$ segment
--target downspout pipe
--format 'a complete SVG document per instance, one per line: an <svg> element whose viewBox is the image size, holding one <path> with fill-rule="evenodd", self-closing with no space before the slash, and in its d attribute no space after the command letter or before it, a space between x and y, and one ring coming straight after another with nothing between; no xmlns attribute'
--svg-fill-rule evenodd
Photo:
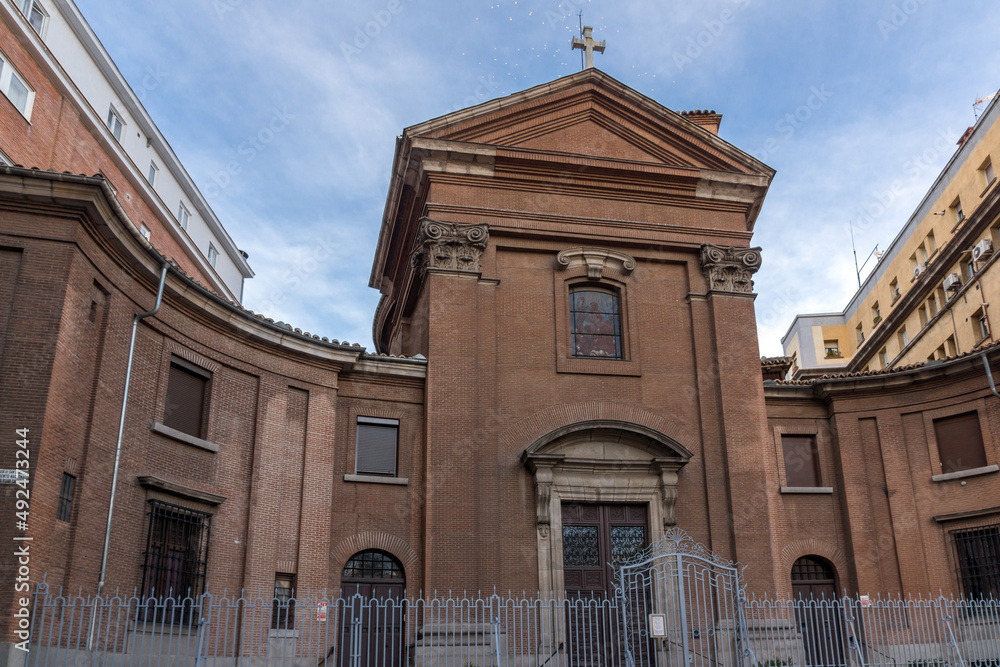
<svg viewBox="0 0 1000 667"><path fill-rule="evenodd" d="M987 357L987 353L985 351L980 354L985 370L991 391L995 397L1000 398L1000 393L998 393Z"/></svg>
<svg viewBox="0 0 1000 667"><path fill-rule="evenodd" d="M133 319L121 409L115 453L109 505L104 540L100 572L96 596L100 596L105 583L106 578L111 530L115 503L116 489L119 473L126 413L129 396L131 375L133 366L135 345L139 322L145 318L154 316L160 311L168 269L168 265L164 261L161 270L157 294L154 306L150 311L136 314ZM93 639L93 624L88 637L88 650L92 649Z"/></svg>

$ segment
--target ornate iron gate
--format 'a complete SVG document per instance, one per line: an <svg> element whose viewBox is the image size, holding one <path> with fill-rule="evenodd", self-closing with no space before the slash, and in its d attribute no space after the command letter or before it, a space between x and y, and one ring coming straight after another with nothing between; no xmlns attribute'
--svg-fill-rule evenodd
<svg viewBox="0 0 1000 667"><path fill-rule="evenodd" d="M750 657L750 665L757 664L745 643L747 632L743 611L744 593L740 566L713 554L690 538L682 529L673 528L660 540L638 555L615 564L614 583L616 597L621 610L624 662L629 667L738 667L745 664L744 657Z"/></svg>

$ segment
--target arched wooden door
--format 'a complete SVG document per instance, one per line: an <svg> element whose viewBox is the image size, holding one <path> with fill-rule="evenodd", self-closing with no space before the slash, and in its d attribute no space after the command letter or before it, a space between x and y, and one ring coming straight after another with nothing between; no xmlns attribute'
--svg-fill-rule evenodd
<svg viewBox="0 0 1000 667"><path fill-rule="evenodd" d="M799 558L793 565L791 573L793 596L796 601L796 618L803 640L806 664L813 667L827 667L844 665L845 648L844 643L845 637L842 605L837 596L836 572L831 563L820 557L811 555Z"/></svg>
<svg viewBox="0 0 1000 667"><path fill-rule="evenodd" d="M349 559L342 573L341 586L342 590L340 666L344 667L356 665L363 667L386 667L405 664L406 658L404 651L405 591L405 573L401 563L390 554L379 550L366 550L356 554Z"/></svg>

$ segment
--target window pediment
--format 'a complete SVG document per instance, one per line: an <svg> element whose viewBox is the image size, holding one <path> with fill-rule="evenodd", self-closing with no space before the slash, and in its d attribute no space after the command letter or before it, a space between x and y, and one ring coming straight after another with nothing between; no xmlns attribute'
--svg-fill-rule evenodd
<svg viewBox="0 0 1000 667"><path fill-rule="evenodd" d="M603 278L606 272L613 271L626 280L636 266L635 259L626 254L612 250L597 248L577 247L561 251L557 256L557 262L562 269L572 269L578 267L586 267L587 277L592 280L599 280Z"/></svg>

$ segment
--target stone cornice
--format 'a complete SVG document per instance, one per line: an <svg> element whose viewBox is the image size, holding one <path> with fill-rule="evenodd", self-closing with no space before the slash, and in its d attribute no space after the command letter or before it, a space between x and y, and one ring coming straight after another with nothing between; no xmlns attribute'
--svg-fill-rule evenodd
<svg viewBox="0 0 1000 667"><path fill-rule="evenodd" d="M130 222L104 179L6 166L0 168L0 206L48 207L50 217L53 204L65 211L77 212L96 243L149 291L148 304L152 304L160 269L165 260ZM362 346L333 342L295 330L291 326L261 318L232 303L196 282L171 264L164 293L167 303L189 317L196 317L218 330L264 345L273 352L287 354L322 365L335 364L342 371L350 371L359 361L377 359L379 373L392 376L397 368L402 376L412 376L416 367L426 374L426 360L368 356Z"/></svg>

